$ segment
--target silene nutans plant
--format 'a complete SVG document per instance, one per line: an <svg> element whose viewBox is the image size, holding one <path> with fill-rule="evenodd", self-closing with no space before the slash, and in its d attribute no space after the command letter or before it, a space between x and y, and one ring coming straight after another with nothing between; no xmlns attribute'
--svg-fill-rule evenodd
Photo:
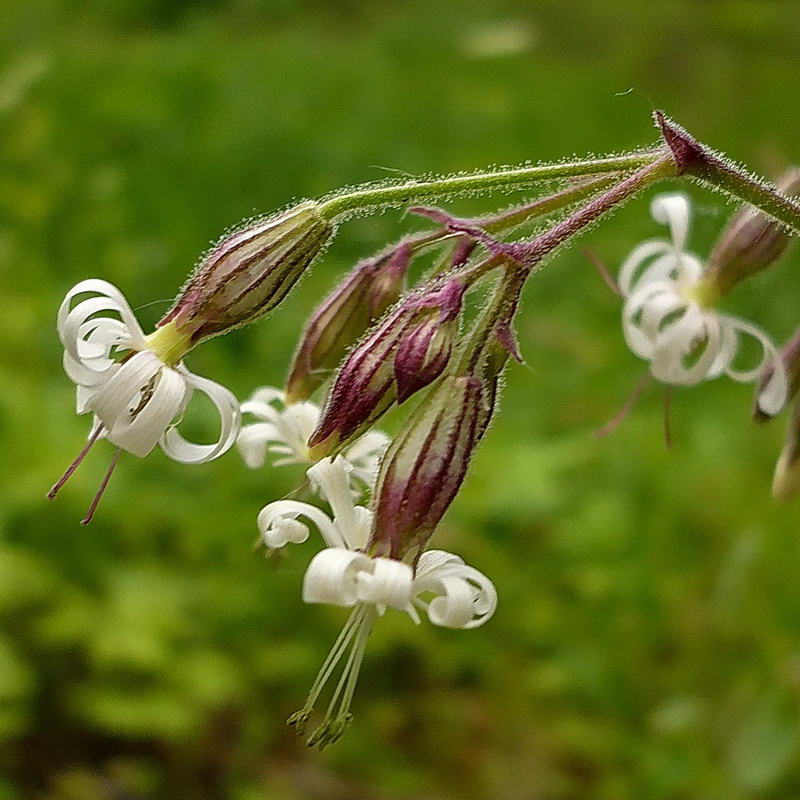
<svg viewBox="0 0 800 800"><path fill-rule="evenodd" d="M304 602L347 607L350 614L301 707L288 721L320 749L340 737L351 722L355 691L371 630L389 608L440 627L470 630L490 621L499 598L492 580L456 555L431 546L441 519L464 485L473 455L490 428L508 366L522 360L514 324L528 279L553 261L558 250L644 190L665 180L684 181L687 189L656 194L649 209L657 236L633 247L609 282L620 298L621 343L647 364L648 377L669 387L690 387L718 377L754 384L754 418L765 422L789 407L788 433L772 479L774 496L785 501L800 493L800 331L781 349L757 322L719 310L719 303L752 276L771 268L800 229L800 171L791 168L773 185L754 176L700 142L660 112L654 112L658 143L634 152L444 176L367 184L298 204L239 226L205 253L155 330L145 334L120 289L99 278L85 279L68 291L57 313L57 330L64 347L63 368L76 387L76 411L89 417L87 442L47 495L53 499L87 455L105 439L112 445L110 465L82 522L89 523L123 451L143 459L157 446L176 461L194 465L215 460L235 446L248 468L303 463L315 503L273 498L254 516L260 542L269 553L318 535L322 545L308 565L300 589ZM318 305L303 326L282 387L261 386L242 404L226 387L191 372L184 362L192 348L267 316L323 254L339 228L351 218L390 209L403 209L426 219L429 229L407 235L359 262ZM740 204L707 258L691 252L691 183L718 189ZM465 220L429 203L511 190L525 190L531 199L512 208ZM211 445L190 442L179 432L181 418L196 391L209 397L218 415L218 435ZM408 412L393 439L374 427L395 406ZM433 254L433 267L414 285L409 281L412 261ZM755 364L739 367L741 346L749 338L759 349ZM480 305L476 314L465 314L468 297Z"/></svg>

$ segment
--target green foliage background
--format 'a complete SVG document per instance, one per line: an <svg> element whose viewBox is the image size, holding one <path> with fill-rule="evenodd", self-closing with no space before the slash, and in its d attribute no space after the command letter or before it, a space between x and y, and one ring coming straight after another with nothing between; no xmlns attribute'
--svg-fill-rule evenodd
<svg viewBox="0 0 800 800"><path fill-rule="evenodd" d="M57 800L187 799L600 800L795 798L800 792L800 507L771 502L768 481L783 435L781 420L763 429L749 423L751 389L721 381L673 395L675 447L662 445L660 393L653 387L617 435L600 441L591 432L616 411L644 368L622 345L617 304L576 247L561 254L528 289L519 333L529 366L511 368L502 411L434 543L457 552L494 579L501 595L496 617L478 632L443 631L389 613L373 634L355 704L356 722L342 741L322 754L307 750L283 721L301 702L345 614L300 603L300 581L312 545L296 548L276 566L251 553L257 509L299 483L301 470L246 471L234 453L201 468L183 468L160 455L124 459L93 525L77 525L111 454L101 445L53 505L43 495L85 439L87 422L72 415L73 391L62 371L53 314L66 289L85 276L103 277L120 286L151 326L208 241L244 216L385 174L380 166L419 174L618 149L652 142L649 107L663 106L702 138L768 175L799 159L797 118L800 17L796 3L777 0L459 2L446 0L371 2L101 0L4 2L0 36L0 436L0 798ZM207 344L189 357L189 366L246 396L256 385L281 381L301 321L347 267L408 227L400 213L348 223L324 260L270 320ZM798 252L739 290L728 305L785 339L797 324ZM640 198L585 238L614 267L637 241L658 232ZM692 189L699 208L692 245L706 253L729 211L716 196ZM458 211L486 210L510 201L501 198L454 204Z"/></svg>

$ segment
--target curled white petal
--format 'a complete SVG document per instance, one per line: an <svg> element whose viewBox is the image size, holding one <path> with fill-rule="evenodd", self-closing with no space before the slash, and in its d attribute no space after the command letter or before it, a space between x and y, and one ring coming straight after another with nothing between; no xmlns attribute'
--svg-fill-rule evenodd
<svg viewBox="0 0 800 800"><path fill-rule="evenodd" d="M275 426L269 422L260 422L242 426L236 441L237 448L246 465L252 469L261 468L265 462L268 443L276 440L277 433ZM244 403L241 408L244 412Z"/></svg>
<svg viewBox="0 0 800 800"><path fill-rule="evenodd" d="M722 342L722 331L716 314L704 311L695 305L689 305L681 316L664 327L657 336L651 366L651 372L655 377L663 382L675 385L694 385L707 379L719 355ZM686 362L687 357L693 357L694 361Z"/></svg>
<svg viewBox="0 0 800 800"><path fill-rule="evenodd" d="M96 279L89 279L79 283L69 291L62 302L57 315L57 331L69 358L68 365L77 372L76 363L93 372L105 372L109 365L109 350L115 345L121 345L133 349L146 349L146 339L131 308L120 291L110 283ZM96 314L104 311L116 313L121 318L94 318ZM100 295L79 301L73 309L72 301L81 294ZM98 335L98 328L103 332Z"/></svg>
<svg viewBox="0 0 800 800"><path fill-rule="evenodd" d="M668 242L660 240L648 240L635 247L624 261L618 273L618 286L623 296L628 296L636 284L640 283L644 276L644 272L640 277L636 277L637 271L649 260L657 256L668 255L670 265L675 259ZM657 260L661 268L667 268L662 258ZM669 274L668 270L665 276Z"/></svg>
<svg viewBox="0 0 800 800"><path fill-rule="evenodd" d="M497 594L493 583L479 571L464 564L459 557L444 551L432 550L422 554L419 561L413 586L414 602L419 606L425 608L432 623L444 627L471 629L484 624L493 614L497 605ZM436 596L427 604L417 596L432 591Z"/></svg>
<svg viewBox="0 0 800 800"><path fill-rule="evenodd" d="M329 548L317 553L309 564L304 577L302 596L305 603L323 603L346 607L355 605L359 600L359 572L371 573L374 568L372 560L365 555L341 548Z"/></svg>
<svg viewBox="0 0 800 800"><path fill-rule="evenodd" d="M279 500L269 504L260 511L257 518L257 525L263 539L268 546L272 547L269 541L274 538L273 529L280 526L285 519L296 519L300 516L304 516L315 524L328 548L346 548L346 543L344 537L332 519L320 509L310 504L292 500Z"/></svg>
<svg viewBox="0 0 800 800"><path fill-rule="evenodd" d="M380 557L371 558L372 570L359 570L357 574L357 591L359 600L377 606L380 611L387 606L402 610L408 610L411 605L411 594L413 579L413 570L409 565L395 559Z"/></svg>
<svg viewBox="0 0 800 800"><path fill-rule="evenodd" d="M196 375L180 366L180 373L190 390L196 390L206 395L215 407L219 415L220 430L217 440L211 444L198 444L187 441L180 433L175 426L169 427L163 435L160 444L164 452L173 459L182 463L199 464L215 459L227 451L234 444L240 428L241 418L238 400L228 389L208 379Z"/></svg>
<svg viewBox="0 0 800 800"><path fill-rule="evenodd" d="M651 203L651 213L654 219L661 224L668 225L675 250L682 252L685 248L688 238L691 207L688 196L682 193L670 193L668 194L660 194L654 197Z"/></svg>
<svg viewBox="0 0 800 800"><path fill-rule="evenodd" d="M140 457L146 456L158 443L164 432L181 409L188 391L185 381L175 371L165 369L157 357L147 350L135 354L117 369L110 378L90 395L84 393L79 399L85 410L92 410L104 427L104 436L123 449Z"/></svg>
<svg viewBox="0 0 800 800"><path fill-rule="evenodd" d="M289 543L299 544L304 542L309 538L310 532L308 526L296 519L288 516L278 518L274 523L262 532L262 537L266 546L271 549L278 549Z"/></svg>

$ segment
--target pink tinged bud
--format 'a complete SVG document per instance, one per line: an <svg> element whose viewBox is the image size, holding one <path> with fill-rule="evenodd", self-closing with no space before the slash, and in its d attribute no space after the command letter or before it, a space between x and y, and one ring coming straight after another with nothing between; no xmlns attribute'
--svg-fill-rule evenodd
<svg viewBox="0 0 800 800"><path fill-rule="evenodd" d="M414 393L434 381L445 370L451 354L465 287L457 280L449 280L407 297L352 350L340 368L329 394L319 425L310 438L309 445L318 457L329 453L339 444L362 432L364 428L375 422L395 402L402 403Z"/></svg>
<svg viewBox="0 0 800 800"><path fill-rule="evenodd" d="M331 371L337 367L348 350L388 308L398 300L402 291L412 252L409 244L402 243L391 251L360 263L334 290L315 311L305 329L294 357L286 387L287 401L291 403L306 399L329 377Z"/></svg>
<svg viewBox="0 0 800 800"><path fill-rule="evenodd" d="M375 495L373 526L367 549L368 554L385 556L410 562L416 560L462 484L472 455L485 428L487 412L481 382L472 375L448 375L431 391L414 412L390 446L383 460Z"/></svg>
<svg viewBox="0 0 800 800"><path fill-rule="evenodd" d="M326 247L334 232L332 225L319 214L318 205L311 200L258 221L241 230L225 237L206 255L159 326L172 321L178 329L190 331L193 343L249 323L269 312L280 302L311 263Z"/></svg>

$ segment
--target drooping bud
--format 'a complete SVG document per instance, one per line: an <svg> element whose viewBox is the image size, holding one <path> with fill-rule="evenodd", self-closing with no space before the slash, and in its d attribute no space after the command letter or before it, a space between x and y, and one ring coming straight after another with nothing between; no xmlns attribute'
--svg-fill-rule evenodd
<svg viewBox="0 0 800 800"><path fill-rule="evenodd" d="M269 312L281 301L311 263L326 247L334 232L332 224L320 215L318 204L307 200L287 210L259 220L225 237L204 256L195 272L183 288L172 308L159 323L159 328L170 323L180 331L188 331L192 344L249 323Z"/></svg>
<svg viewBox="0 0 800 800"><path fill-rule="evenodd" d="M390 250L359 263L319 306L312 316L303 333L292 363L286 386L287 402L291 403L307 399L327 378L330 372L337 367L348 350L390 306L400 298L412 252L411 244L404 241Z"/></svg>
<svg viewBox="0 0 800 800"><path fill-rule="evenodd" d="M792 500L800 494L800 400L796 400L793 409L789 424L786 440L775 468L772 487L772 494L777 499L785 501Z"/></svg>
<svg viewBox="0 0 800 800"><path fill-rule="evenodd" d="M415 410L384 456L375 494L373 525L366 553L403 560L409 563L415 562L463 482L470 460L488 421L486 403L480 379L471 375L447 375L427 396Z"/></svg>
<svg viewBox="0 0 800 800"><path fill-rule="evenodd" d="M444 370L449 360L458 328L458 319L466 286L457 278L437 280L422 289L407 296L371 331L351 351L340 368L329 394L318 426L308 441L314 457L322 457L372 424L395 402L402 403L415 392L434 381Z"/></svg>
<svg viewBox="0 0 800 800"><path fill-rule="evenodd" d="M782 255L791 240L788 230L775 220L750 205L746 205L733 215L716 244L709 258L706 274L708 279L713 279L719 294L724 296L736 283L769 267ZM800 169L794 168L785 173L777 183L778 190L788 197L800 196Z"/></svg>

